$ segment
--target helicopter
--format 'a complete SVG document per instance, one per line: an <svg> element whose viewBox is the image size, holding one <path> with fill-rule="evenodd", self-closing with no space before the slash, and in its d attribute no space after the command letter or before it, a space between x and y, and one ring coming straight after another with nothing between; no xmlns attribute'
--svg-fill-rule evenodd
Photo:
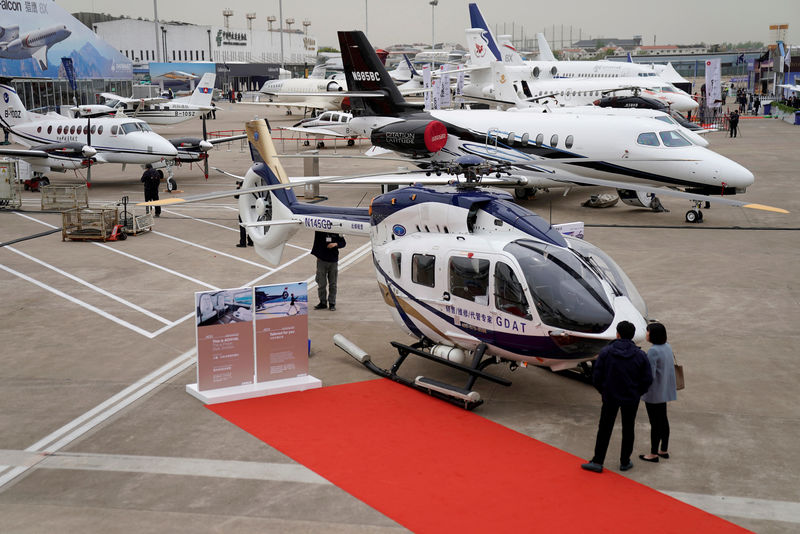
<svg viewBox="0 0 800 534"><path fill-rule="evenodd" d="M601 249L579 238L564 235L542 218L514 202L509 192L481 186L486 162L479 159L466 160L450 186L413 185L375 196L368 208L322 206L299 202L290 188L315 182L343 180L349 177L328 177L290 183L278 157L265 119L247 122L246 129L254 162L240 189L143 203L149 205L208 200L238 195L240 216L258 254L273 265L279 261L285 244L299 228L370 237L377 284L395 323L417 341L411 344L391 342L400 355L390 370L381 368L345 338L335 340L370 371L470 410L484 402L473 388L478 378L509 386L509 380L484 371L490 365L503 363L513 367L532 365L558 371L576 368L594 359L601 348L616 337L615 325L624 320L635 324L639 341L643 340L648 317L645 302L623 270ZM421 377L410 379L397 373L411 353L466 373L469 377L464 387Z"/></svg>

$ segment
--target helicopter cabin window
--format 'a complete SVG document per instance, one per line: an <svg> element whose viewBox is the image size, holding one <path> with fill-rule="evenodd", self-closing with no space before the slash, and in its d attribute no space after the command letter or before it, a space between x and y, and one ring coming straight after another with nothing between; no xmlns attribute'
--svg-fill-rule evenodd
<svg viewBox="0 0 800 534"><path fill-rule="evenodd" d="M540 147L543 143L543 133L542 135L541 133L536 136L536 145Z"/></svg>
<svg viewBox="0 0 800 534"><path fill-rule="evenodd" d="M639 135L637 139L637 143L642 145L651 146L659 146L659 142L658 138L654 132L647 132Z"/></svg>
<svg viewBox="0 0 800 534"><path fill-rule="evenodd" d="M550 144L552 147L556 147L558 143L558 136L557 134L553 134L551 137Z"/></svg>
<svg viewBox="0 0 800 534"><path fill-rule="evenodd" d="M502 262L497 262L495 266L494 277L494 287L495 307L499 310L520 317L530 320L532 318L529 312L529 308L523 288L511 267Z"/></svg>
<svg viewBox="0 0 800 534"><path fill-rule="evenodd" d="M570 135L566 137L565 142L565 146L567 149L571 149L573 145L574 141L574 137L571 135Z"/></svg>
<svg viewBox="0 0 800 534"><path fill-rule="evenodd" d="M412 281L417 284L429 287L435 287L435 255L415 254L412 257Z"/></svg>
<svg viewBox="0 0 800 534"><path fill-rule="evenodd" d="M488 305L489 266L490 262L484 259L461 257L451 257L449 264L449 290L452 295L481 304Z"/></svg>
<svg viewBox="0 0 800 534"><path fill-rule="evenodd" d="M401 269L402 253L396 252L391 254L391 263L394 279L400 279L401 275Z"/></svg>

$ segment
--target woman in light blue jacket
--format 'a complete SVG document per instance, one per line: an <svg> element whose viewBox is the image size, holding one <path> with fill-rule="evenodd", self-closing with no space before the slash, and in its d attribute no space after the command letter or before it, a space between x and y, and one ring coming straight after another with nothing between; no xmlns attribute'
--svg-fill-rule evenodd
<svg viewBox="0 0 800 534"><path fill-rule="evenodd" d="M650 454L638 456L641 460L651 462L658 462L660 458L669 459L668 446L670 430L667 415L667 402L677 400L673 352L667 340L667 334L664 325L660 323L650 323L647 327L647 341L653 344L647 354L652 371L654 379L647 393L643 397L651 427L651 447Z"/></svg>

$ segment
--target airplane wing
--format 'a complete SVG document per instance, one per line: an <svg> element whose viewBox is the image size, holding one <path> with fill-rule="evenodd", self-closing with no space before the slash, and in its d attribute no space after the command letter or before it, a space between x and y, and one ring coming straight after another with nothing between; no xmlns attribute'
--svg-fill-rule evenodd
<svg viewBox="0 0 800 534"><path fill-rule="evenodd" d="M247 138L247 134L240 134L236 135L218 138L209 139L205 140L213 145L237 140Z"/></svg>
<svg viewBox="0 0 800 534"><path fill-rule="evenodd" d="M330 137L352 137L352 135L348 135L328 129L319 127L283 127L282 130L285 130L314 135Z"/></svg>
<svg viewBox="0 0 800 534"><path fill-rule="evenodd" d="M16 149L0 148L0 155L8 156L17 158L25 160L32 159L46 158L50 156L47 152L40 150L20 149Z"/></svg>
<svg viewBox="0 0 800 534"><path fill-rule="evenodd" d="M44 71L48 69L47 52L47 46L42 46L32 53L32 57L33 57L38 61L40 68Z"/></svg>

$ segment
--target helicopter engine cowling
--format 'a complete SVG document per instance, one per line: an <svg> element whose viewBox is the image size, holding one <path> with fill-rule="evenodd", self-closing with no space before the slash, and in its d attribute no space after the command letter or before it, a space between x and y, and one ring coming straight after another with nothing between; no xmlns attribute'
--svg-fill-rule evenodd
<svg viewBox="0 0 800 534"><path fill-rule="evenodd" d="M625 204L638 207L650 208L654 194L641 191L618 189L617 190L619 197Z"/></svg>
<svg viewBox="0 0 800 534"><path fill-rule="evenodd" d="M278 195L269 192L241 194L238 199L240 217L243 223L250 223L276 221L289 221L292 217L292 210L278 199ZM297 230L298 226L291 224L280 224L282 225L245 227L247 232L254 245L256 252L269 263L273 265L279 264L285 245ZM257 174L251 168L246 175L242 185L244 189L268 184Z"/></svg>
<svg viewBox="0 0 800 534"><path fill-rule="evenodd" d="M447 130L444 124L435 120L430 121L424 120L410 120L394 122L373 130L371 134L371 141L373 145L381 148L415 156L436 153L444 147L447 141Z"/></svg>

